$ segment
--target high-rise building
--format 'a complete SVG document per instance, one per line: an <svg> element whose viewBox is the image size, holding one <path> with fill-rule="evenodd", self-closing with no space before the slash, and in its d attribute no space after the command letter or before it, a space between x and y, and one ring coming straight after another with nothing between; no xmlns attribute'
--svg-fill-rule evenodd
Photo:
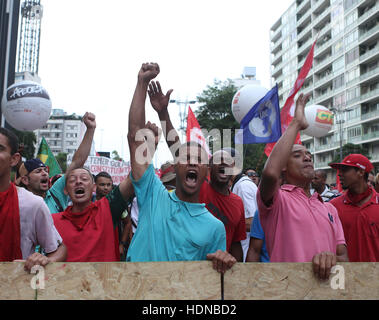
<svg viewBox="0 0 379 320"><path fill-rule="evenodd" d="M81 120L81 117L75 115L67 115L62 109L53 109L52 114L50 118L45 125L45 126L40 129L34 131L37 138L37 150L43 136L44 137L54 155L61 153L67 153L73 155L78 148L82 140L85 130L85 126Z"/></svg>
<svg viewBox="0 0 379 320"><path fill-rule="evenodd" d="M43 13L43 9L39 0L23 0L21 4L19 36L16 70L19 73L28 72L34 75L38 74L41 27L41 21Z"/></svg>
<svg viewBox="0 0 379 320"><path fill-rule="evenodd" d="M290 7L271 28L271 69L272 82L278 84L280 104L282 106L289 95L300 70L313 43L318 35L318 40L315 48L313 65L300 92L313 94L308 105L315 104L325 106L335 113L335 124L329 134L321 138L315 138L302 135L302 142L314 155L315 168L328 170L328 182L334 181L335 177L328 165L339 152L340 146L349 143L366 147L377 172L379 168L379 0L297 0Z"/></svg>

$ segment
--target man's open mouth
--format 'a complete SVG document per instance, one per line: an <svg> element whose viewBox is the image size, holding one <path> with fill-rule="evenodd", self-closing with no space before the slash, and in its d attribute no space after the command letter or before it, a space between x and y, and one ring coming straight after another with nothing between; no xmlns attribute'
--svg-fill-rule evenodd
<svg viewBox="0 0 379 320"><path fill-rule="evenodd" d="M196 186L198 178L198 174L197 172L193 170L189 170L186 175L186 179L185 180L187 185L191 187L192 187Z"/></svg>
<svg viewBox="0 0 379 320"><path fill-rule="evenodd" d="M85 192L84 188L83 188L79 187L81 188L76 188L74 191L74 192L76 196L80 196L85 194Z"/></svg>

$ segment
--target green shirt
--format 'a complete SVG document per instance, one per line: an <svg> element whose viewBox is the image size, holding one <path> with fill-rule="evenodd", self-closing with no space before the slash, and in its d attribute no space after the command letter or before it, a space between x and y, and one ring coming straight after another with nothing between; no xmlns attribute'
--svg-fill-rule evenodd
<svg viewBox="0 0 379 320"><path fill-rule="evenodd" d="M69 197L64 193L65 183L65 177L64 175L56 181L52 187L48 190L44 199L45 202L49 209L51 214L56 213L62 212L66 209L68 205L68 201Z"/></svg>

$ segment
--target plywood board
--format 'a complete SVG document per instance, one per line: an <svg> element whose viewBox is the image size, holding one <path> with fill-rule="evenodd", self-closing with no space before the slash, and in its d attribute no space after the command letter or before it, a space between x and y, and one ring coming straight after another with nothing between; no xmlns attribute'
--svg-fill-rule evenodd
<svg viewBox="0 0 379 320"><path fill-rule="evenodd" d="M44 270L43 276L45 288L36 290L31 289L31 279L36 276L24 271L22 262L10 263L0 263L0 300L77 300L81 299L154 300L221 300L221 288L220 275L212 269L212 264L208 261L201 262L107 263L57 263L49 264ZM322 300L356 299L373 300L379 300L379 263L348 263L338 264L343 267L344 277L344 289L332 289L330 280L321 282L313 274L311 263L286 264L282 263L261 264L257 263L238 263L224 275L224 299L229 300L299 300L303 299ZM340 272L331 276L331 280L337 276L341 276Z"/></svg>
<svg viewBox="0 0 379 320"><path fill-rule="evenodd" d="M0 263L0 300L32 300L36 298L36 291L32 289L30 282L34 275L32 275L24 271L24 262L15 262L13 263Z"/></svg>
<svg viewBox="0 0 379 320"><path fill-rule="evenodd" d="M224 277L224 284L225 288L224 295L226 300L300 300L305 299L320 300L363 299L368 300L379 299L379 263L346 263L338 264L344 268L332 275L328 281L321 281L314 277L311 263L299 263L295 264L273 263L266 264L260 263L241 263L235 265L232 269L227 272ZM336 280L341 277L344 272L344 289L332 289L332 283L335 288L343 284Z"/></svg>
<svg viewBox="0 0 379 320"><path fill-rule="evenodd" d="M46 285L44 290L38 290L38 300L61 299L68 300L87 299L148 300L187 300L217 300L221 298L220 275L212 269L211 262L170 262L148 263L57 263L46 266Z"/></svg>

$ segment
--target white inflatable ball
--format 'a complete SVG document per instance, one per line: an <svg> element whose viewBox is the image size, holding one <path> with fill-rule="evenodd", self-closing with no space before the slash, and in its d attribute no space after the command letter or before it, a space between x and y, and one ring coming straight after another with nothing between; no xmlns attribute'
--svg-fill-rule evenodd
<svg viewBox="0 0 379 320"><path fill-rule="evenodd" d="M233 115L239 124L253 106L261 99L266 95L269 90L259 85L249 84L251 85L246 85L242 88L234 95L231 107Z"/></svg>
<svg viewBox="0 0 379 320"><path fill-rule="evenodd" d="M302 131L306 135L319 138L327 135L332 128L334 121L334 113L325 107L320 105L310 105L305 108L305 116L309 126L307 129Z"/></svg>
<svg viewBox="0 0 379 320"><path fill-rule="evenodd" d="M20 81L10 86L5 93L2 100L2 112L6 120L11 126L20 131L32 131L43 127L49 118L51 113L52 106L50 98L45 88L38 83L31 81Z"/></svg>

